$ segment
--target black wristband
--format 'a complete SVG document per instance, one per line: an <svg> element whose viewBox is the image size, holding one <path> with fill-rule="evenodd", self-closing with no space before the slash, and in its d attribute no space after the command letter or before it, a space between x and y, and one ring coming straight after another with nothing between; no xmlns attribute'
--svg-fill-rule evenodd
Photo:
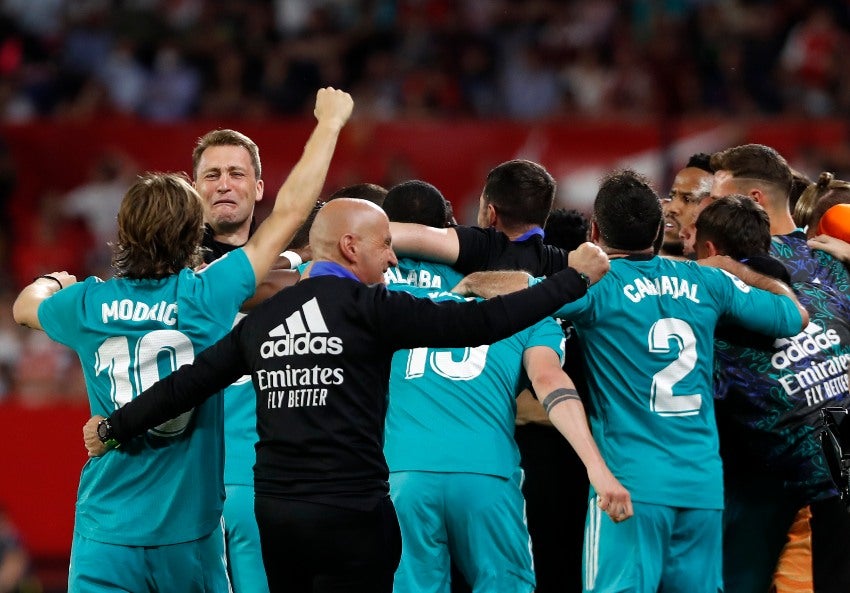
<svg viewBox="0 0 850 593"><path fill-rule="evenodd" d="M55 282L59 285L60 290L64 288L60 280L54 276L50 275L41 275L34 278L33 281L35 281L39 279L49 279Z"/></svg>
<svg viewBox="0 0 850 593"><path fill-rule="evenodd" d="M589 288L591 284L591 280L590 280L589 276L582 272L578 272L579 276L583 279L587 287Z"/></svg>

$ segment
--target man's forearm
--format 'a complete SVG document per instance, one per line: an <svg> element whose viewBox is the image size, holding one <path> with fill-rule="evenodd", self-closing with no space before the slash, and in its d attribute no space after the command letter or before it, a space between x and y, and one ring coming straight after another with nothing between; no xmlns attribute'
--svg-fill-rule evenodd
<svg viewBox="0 0 850 593"><path fill-rule="evenodd" d="M400 256L407 256L452 265L456 263L459 255L459 243L457 232L452 228L436 228L418 224L408 223L390 222L390 228L395 252Z"/></svg>
<svg viewBox="0 0 850 593"><path fill-rule="evenodd" d="M485 298L492 298L496 296L512 293L527 288L531 276L525 272L519 271L489 271L485 272L474 272L468 275L456 286L451 291L465 295L479 296Z"/></svg>

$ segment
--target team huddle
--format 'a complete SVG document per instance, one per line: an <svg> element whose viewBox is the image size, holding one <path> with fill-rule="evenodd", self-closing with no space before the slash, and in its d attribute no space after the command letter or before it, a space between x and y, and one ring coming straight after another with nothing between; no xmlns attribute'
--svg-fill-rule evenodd
<svg viewBox="0 0 850 593"><path fill-rule="evenodd" d="M415 179L388 189L361 183L319 201L338 138L354 108L349 94L328 87L316 93L316 126L262 225L252 215L264 191L258 146L234 130L215 130L202 137L193 151L193 182L171 173L146 173L128 190L119 212L112 278L80 280L64 270L38 278L21 292L14 306L15 319L78 352L93 414L82 430L90 458L80 477L68 591L403 592L546 592L543 575L560 572L559 591L708 593L790 591L784 562L796 552L785 544L804 515L812 546L802 552L815 592L850 591L850 521L817 439L821 411L828 406L848 408L847 361L850 356L850 244L818 232L818 219L797 223L792 214L793 171L774 149L753 143L690 159L663 200L642 175L627 169L606 174L599 185L587 231L569 246L558 246L548 224L557 186L540 164L516 159L492 168L482 189L476 226L456 225L450 204L434 186ZM514 436L519 418L527 414L575 451L580 467L552 464L543 474ZM584 532L565 529L555 537L577 543L575 559L549 560L549 541L526 521L526 503L557 525L563 515L584 516ZM571 472L568 487L583 503L543 504L524 491L524 477L545 480L558 471ZM828 200L837 189L818 183L800 201ZM582 564L574 578L567 567L572 560Z"/></svg>

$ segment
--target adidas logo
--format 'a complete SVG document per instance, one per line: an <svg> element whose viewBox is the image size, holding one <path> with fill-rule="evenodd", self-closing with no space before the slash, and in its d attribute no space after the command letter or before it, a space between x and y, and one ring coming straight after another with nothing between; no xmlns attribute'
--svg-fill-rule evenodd
<svg viewBox="0 0 850 593"><path fill-rule="evenodd" d="M778 351L770 358L774 368L783 369L808 357L821 356L821 352L840 344L841 340L835 329L821 327L817 322L810 322L804 330L792 338L779 338L774 342L774 346Z"/></svg>
<svg viewBox="0 0 850 593"><path fill-rule="evenodd" d="M300 309L294 312L281 323L269 332L269 338L281 338L263 342L260 349L261 358L265 358L309 354L326 354L337 355L343 353L343 344L341 338L335 336L315 335L330 333L315 297L302 305Z"/></svg>

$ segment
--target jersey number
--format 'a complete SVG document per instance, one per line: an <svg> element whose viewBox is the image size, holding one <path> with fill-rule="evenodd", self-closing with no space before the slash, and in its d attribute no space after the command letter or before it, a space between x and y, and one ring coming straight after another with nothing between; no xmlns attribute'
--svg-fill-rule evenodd
<svg viewBox="0 0 850 593"><path fill-rule="evenodd" d="M673 340L679 345L679 354L677 358L653 376L650 404L651 410L663 416L681 416L698 414L701 406L701 394L674 394L674 385L692 371L697 362L696 339L691 326L683 320L674 318L659 319L651 328L648 337L648 348L650 353L667 353L671 351L669 341Z"/></svg>
<svg viewBox="0 0 850 593"><path fill-rule="evenodd" d="M191 363L194 359L193 345L187 336L177 330L156 330L145 334L136 342L134 356L131 360L129 340L126 336L114 336L107 339L98 348L96 362L96 374L107 372L110 382L110 396L116 407L120 407L131 401L133 397L150 387L162 377L159 370L159 361L167 361L171 365L166 375L185 364ZM184 432L193 414L193 409L150 430L150 434L163 437L176 437Z"/></svg>
<svg viewBox="0 0 850 593"><path fill-rule="evenodd" d="M471 380L477 377L483 372L486 361L486 356L490 345L485 345L477 347L464 349L461 360L455 361L450 351L431 350L429 354L429 347L417 348L410 350L406 367L405 378L410 379L424 376L427 365L439 375L450 380L461 381Z"/></svg>

